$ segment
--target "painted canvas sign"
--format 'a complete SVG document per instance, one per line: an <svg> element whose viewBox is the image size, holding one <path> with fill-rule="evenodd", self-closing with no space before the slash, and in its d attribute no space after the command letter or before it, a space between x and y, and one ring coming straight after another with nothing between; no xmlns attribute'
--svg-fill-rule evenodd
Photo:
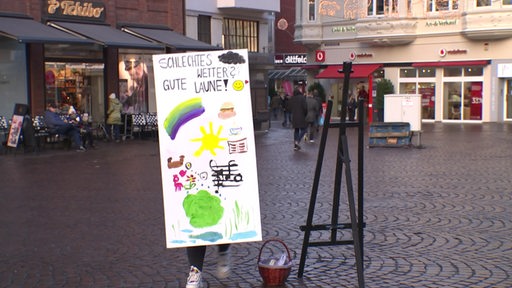
<svg viewBox="0 0 512 288"><path fill-rule="evenodd" d="M255 150L253 127L247 50L231 50L157 55L153 56L159 132L159 141L165 216L166 246L171 248L255 241L261 241L261 226Z"/></svg>

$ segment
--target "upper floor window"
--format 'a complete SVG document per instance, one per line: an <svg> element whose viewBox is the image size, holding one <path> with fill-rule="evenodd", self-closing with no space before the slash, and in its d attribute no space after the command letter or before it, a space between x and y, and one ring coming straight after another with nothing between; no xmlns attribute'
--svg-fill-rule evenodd
<svg viewBox="0 0 512 288"><path fill-rule="evenodd" d="M258 21L243 20L239 19L225 18L223 21L223 33L222 37L224 49L248 49L249 52L258 52L258 37L259 33L258 28Z"/></svg>
<svg viewBox="0 0 512 288"><path fill-rule="evenodd" d="M476 6L479 7L485 7L490 6L492 5L492 1L490 0L477 0L476 2Z"/></svg>
<svg viewBox="0 0 512 288"><path fill-rule="evenodd" d="M316 6L315 1L317 0L308 0L308 4L309 21L315 21L316 15Z"/></svg>
<svg viewBox="0 0 512 288"><path fill-rule="evenodd" d="M459 0L428 0L427 3L427 11L430 12L447 11L454 10L458 10L459 6Z"/></svg>
<svg viewBox="0 0 512 288"><path fill-rule="evenodd" d="M198 24L197 22L198 28L198 40L206 43L211 44L211 16L203 15L199 15L198 18Z"/></svg>
<svg viewBox="0 0 512 288"><path fill-rule="evenodd" d="M398 0L369 0L368 3L368 16L387 15L398 13Z"/></svg>

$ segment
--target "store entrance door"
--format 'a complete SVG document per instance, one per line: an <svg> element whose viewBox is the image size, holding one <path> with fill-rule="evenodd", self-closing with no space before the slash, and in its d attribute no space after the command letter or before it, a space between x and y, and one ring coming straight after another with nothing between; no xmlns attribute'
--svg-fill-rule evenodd
<svg viewBox="0 0 512 288"><path fill-rule="evenodd" d="M96 123L104 123L105 98L104 93L104 63L75 63L53 62L46 62L45 67L46 95L45 103L55 103L64 114L72 107L80 114L87 113L92 121Z"/></svg>
<svg viewBox="0 0 512 288"><path fill-rule="evenodd" d="M504 105L505 109L505 120L512 120L512 80L507 80L505 84L505 101Z"/></svg>

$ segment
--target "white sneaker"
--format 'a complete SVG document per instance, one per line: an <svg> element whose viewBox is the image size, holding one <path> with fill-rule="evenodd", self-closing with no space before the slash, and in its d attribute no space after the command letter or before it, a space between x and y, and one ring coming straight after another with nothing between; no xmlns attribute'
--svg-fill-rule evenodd
<svg viewBox="0 0 512 288"><path fill-rule="evenodd" d="M224 252L219 252L218 256L217 269L217 277L220 278L226 278L229 276L230 272L230 250L228 250Z"/></svg>
<svg viewBox="0 0 512 288"><path fill-rule="evenodd" d="M191 266L188 278L187 277L187 281L186 288L203 288L202 275L200 270L193 266Z"/></svg>

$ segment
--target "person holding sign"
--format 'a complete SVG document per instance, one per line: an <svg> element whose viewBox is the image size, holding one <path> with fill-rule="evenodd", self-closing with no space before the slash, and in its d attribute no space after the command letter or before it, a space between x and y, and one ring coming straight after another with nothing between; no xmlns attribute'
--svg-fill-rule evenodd
<svg viewBox="0 0 512 288"><path fill-rule="evenodd" d="M203 267L207 246L218 246L219 256L216 267L219 279L228 276L230 269L230 244L262 240L257 171L251 97L251 82L249 76L247 49L153 55L153 61L159 131L159 145L165 218L166 244L167 248L186 248L190 273L184 286L188 288L200 288L206 282Z"/></svg>

